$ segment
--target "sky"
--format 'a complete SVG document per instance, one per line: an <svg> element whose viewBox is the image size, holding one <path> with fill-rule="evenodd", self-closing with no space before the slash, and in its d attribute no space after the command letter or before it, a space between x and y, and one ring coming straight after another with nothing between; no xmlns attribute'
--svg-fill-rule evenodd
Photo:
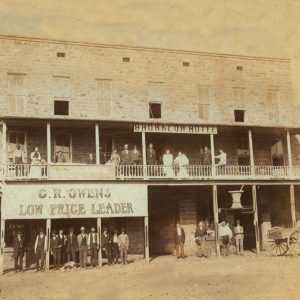
<svg viewBox="0 0 300 300"><path fill-rule="evenodd" d="M300 103L300 0L84 0L0 0L0 35L13 35L73 41L165 48L260 56L291 58L292 62L292 78L295 91L295 101Z"/></svg>

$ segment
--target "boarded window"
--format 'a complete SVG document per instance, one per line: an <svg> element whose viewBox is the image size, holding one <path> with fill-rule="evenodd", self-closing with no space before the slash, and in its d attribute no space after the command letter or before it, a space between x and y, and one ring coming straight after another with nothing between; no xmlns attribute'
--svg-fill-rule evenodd
<svg viewBox="0 0 300 300"><path fill-rule="evenodd" d="M279 91L277 90L267 90L266 101L266 109L268 113L268 117L269 121L276 121L278 117L278 113L279 97Z"/></svg>
<svg viewBox="0 0 300 300"><path fill-rule="evenodd" d="M97 106L98 115L101 116L107 116L111 114L111 110L112 92L112 80L104 79L98 79L96 80L97 86Z"/></svg>
<svg viewBox="0 0 300 300"><path fill-rule="evenodd" d="M210 118L211 110L211 98L210 87L206 86L198 86L197 89L197 95L198 107L198 111L199 119L202 120L207 120Z"/></svg>
<svg viewBox="0 0 300 300"><path fill-rule="evenodd" d="M25 94L24 77L26 77L22 74L9 74L8 77L8 112L13 113L24 113L25 109Z"/></svg>
<svg viewBox="0 0 300 300"><path fill-rule="evenodd" d="M243 88L238 87L234 87L233 90L233 94L234 108L240 109L244 109L245 107L245 89Z"/></svg>
<svg viewBox="0 0 300 300"><path fill-rule="evenodd" d="M65 99L70 97L70 79L69 77L59 76L54 76L54 95L56 99Z"/></svg>

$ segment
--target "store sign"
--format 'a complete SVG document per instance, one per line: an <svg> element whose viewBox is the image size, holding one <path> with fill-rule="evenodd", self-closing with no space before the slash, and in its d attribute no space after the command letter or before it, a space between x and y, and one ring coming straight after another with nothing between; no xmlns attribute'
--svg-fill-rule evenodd
<svg viewBox="0 0 300 300"><path fill-rule="evenodd" d="M133 125L134 129L134 132L160 133L170 133L189 134L217 134L217 127L215 126L190 125L174 124L156 124L143 123L139 124L135 124Z"/></svg>
<svg viewBox="0 0 300 300"><path fill-rule="evenodd" d="M131 184L72 184L56 184L6 185L3 188L2 201L2 219L24 219L69 218L86 218L109 217L130 217L147 216L148 207L147 200L147 188L145 185Z"/></svg>

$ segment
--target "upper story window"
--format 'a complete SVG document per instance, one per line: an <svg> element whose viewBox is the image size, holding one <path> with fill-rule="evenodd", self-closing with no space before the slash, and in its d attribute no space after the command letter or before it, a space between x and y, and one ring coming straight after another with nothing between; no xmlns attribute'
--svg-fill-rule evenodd
<svg viewBox="0 0 300 300"><path fill-rule="evenodd" d="M55 76L53 77L54 81L54 93L55 99L62 100L66 100L64 99L70 98L70 77L62 76Z"/></svg>
<svg viewBox="0 0 300 300"><path fill-rule="evenodd" d="M24 113L25 111L25 79L24 81L25 75L23 74L8 74L8 112L11 113Z"/></svg>
<svg viewBox="0 0 300 300"><path fill-rule="evenodd" d="M111 114L111 110L112 90L112 80L108 79L98 79L96 80L97 88L97 111L99 116L107 116Z"/></svg>
<svg viewBox="0 0 300 300"><path fill-rule="evenodd" d="M14 162L17 164L26 163L26 155L27 149L26 140L26 133L21 131L9 131L8 134L8 158L10 162ZM18 150L16 145L20 145L20 149ZM17 151L17 156L16 154Z"/></svg>
<svg viewBox="0 0 300 300"><path fill-rule="evenodd" d="M148 85L148 93L149 113L149 118L161 118L162 116L162 112L161 107L162 109L162 103L164 100L164 86L162 82L149 82Z"/></svg>
<svg viewBox="0 0 300 300"><path fill-rule="evenodd" d="M198 115L200 120L209 120L211 113L211 91L209 86L203 86L199 85L197 88L197 92L198 110Z"/></svg>
<svg viewBox="0 0 300 300"><path fill-rule="evenodd" d="M278 117L279 99L280 101L279 95L279 91L277 90L267 90L266 99L266 108L268 112L268 117L269 121L276 121Z"/></svg>

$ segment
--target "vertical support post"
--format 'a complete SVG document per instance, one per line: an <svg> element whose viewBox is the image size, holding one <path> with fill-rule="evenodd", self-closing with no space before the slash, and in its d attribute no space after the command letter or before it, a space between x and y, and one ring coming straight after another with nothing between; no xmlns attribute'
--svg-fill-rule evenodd
<svg viewBox="0 0 300 300"><path fill-rule="evenodd" d="M216 174L215 161L215 155L214 140L214 134L210 134L210 143L211 153L212 169L212 175L214 178Z"/></svg>
<svg viewBox="0 0 300 300"><path fill-rule="evenodd" d="M220 254L219 236L218 227L219 223L218 208L217 190L217 186L215 185L213 185L212 193L213 195L213 210L214 214L215 232L215 237L216 251L216 255L219 256Z"/></svg>
<svg viewBox="0 0 300 300"><path fill-rule="evenodd" d="M3 121L2 126L2 148L3 146L2 151L2 164L6 164L7 162L7 126L5 121Z"/></svg>
<svg viewBox="0 0 300 300"><path fill-rule="evenodd" d="M50 122L47 122L47 164L50 165L51 163L51 126Z"/></svg>
<svg viewBox="0 0 300 300"><path fill-rule="evenodd" d="M96 164L99 165L100 165L100 149L99 132L99 125L97 122L95 125L95 139L96 155Z"/></svg>
<svg viewBox="0 0 300 300"><path fill-rule="evenodd" d="M291 146L290 133L291 132L287 131L287 145L288 159L288 163L289 167L292 167L293 163L292 162L292 157Z"/></svg>
<svg viewBox="0 0 300 300"><path fill-rule="evenodd" d="M251 171L251 175L253 176L255 175L255 171L254 166L255 165L254 158L253 144L252 133L251 129L249 129L248 132L249 145L250 161Z"/></svg>
<svg viewBox="0 0 300 300"><path fill-rule="evenodd" d="M3 265L4 261L4 251L5 243L4 239L5 233L5 220L3 219L1 219L1 226L0 230L1 234L0 239L0 275L3 275L4 267Z"/></svg>
<svg viewBox="0 0 300 300"><path fill-rule="evenodd" d="M260 255L260 247L259 234L258 217L257 200L257 196L256 185L252 185L252 191L253 209L254 215L253 219L255 231L256 247L257 256L258 255Z"/></svg>
<svg viewBox="0 0 300 300"><path fill-rule="evenodd" d="M102 233L101 218L97 218L97 223L98 239L99 243L98 258L98 266L101 267L102 267L102 241L101 239Z"/></svg>
<svg viewBox="0 0 300 300"><path fill-rule="evenodd" d="M147 166L146 150L146 137L145 132L142 132L142 157L143 167L144 165L143 169L144 179L146 179L147 173L147 168L146 164Z"/></svg>
<svg viewBox="0 0 300 300"><path fill-rule="evenodd" d="M46 237L47 241L46 252L46 264L45 269L48 270L49 270L50 266L50 245L51 229L51 219L47 219L46 222Z"/></svg>
<svg viewBox="0 0 300 300"><path fill-rule="evenodd" d="M291 212L292 226L295 227L296 227L297 223L296 216L295 199L295 196L294 185L290 185L290 200Z"/></svg>
<svg viewBox="0 0 300 300"><path fill-rule="evenodd" d="M145 234L144 232L145 240L145 258L146 262L150 263L148 262L150 261L149 258L149 220L147 215L144 219L144 226Z"/></svg>

